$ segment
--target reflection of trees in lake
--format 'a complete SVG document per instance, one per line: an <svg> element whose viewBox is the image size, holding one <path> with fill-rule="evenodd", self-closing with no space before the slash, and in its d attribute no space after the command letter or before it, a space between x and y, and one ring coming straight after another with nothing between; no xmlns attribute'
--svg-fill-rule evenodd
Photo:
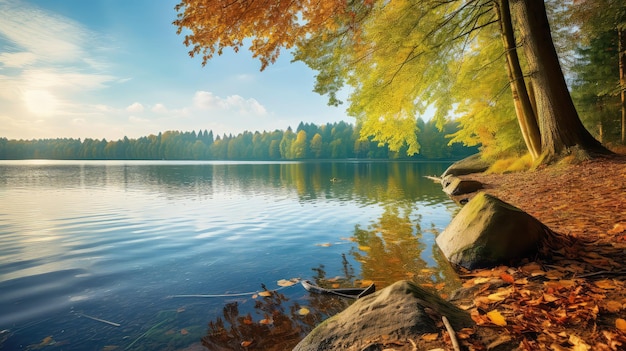
<svg viewBox="0 0 626 351"><path fill-rule="evenodd" d="M208 332L202 339L202 344L211 350L258 350L279 351L292 349L297 343L320 323L327 318L343 310L349 305L349 301L336 297L326 295L312 294L302 299L292 300L285 295L277 291L271 291L268 296L258 296L254 301L253 312L241 313L240 307L245 308L246 301L227 303L223 308L222 316L208 323ZM316 273L314 280L318 282L325 281L325 272L322 266L313 269Z"/></svg>
<svg viewBox="0 0 626 351"><path fill-rule="evenodd" d="M424 258L426 246L423 239L423 231L419 222L421 215L417 214L418 220L411 218L413 208L412 204L386 205L384 212L378 220L365 229L357 225L354 232L354 239L358 245L350 251L356 261L360 262L363 279L374 281L379 286L387 286L399 280L410 280L425 287L434 287L438 290L442 290L446 284L451 284L455 287L456 275L441 253L437 246L433 245L433 260L437 263L437 267L430 266Z"/></svg>
<svg viewBox="0 0 626 351"><path fill-rule="evenodd" d="M423 258L427 247L422 240L423 231L413 213L414 208L412 204L405 204L386 205L384 213L366 229L355 227L353 239L356 245L349 251L353 259L360 263L360 273L355 274L355 268L350 263L346 255L342 255L343 276L328 278L323 265L312 269L315 273L313 279L317 285L329 288L345 287L358 285L358 277L375 282L378 289L400 280L409 280L426 287L447 291L457 288L458 280L454 271L435 244L432 248L432 257L437 267L429 266L428 261ZM284 350L293 348L300 340L322 321L346 308L351 301L328 295L314 294L305 294L305 298L292 300L279 292L275 291L266 297L259 297L254 301L253 312L241 314L239 302L228 303L223 309L223 316L209 323L208 333L203 339L203 344L212 350ZM246 349L240 345L248 343L252 342ZM309 313L300 313L304 306Z"/></svg>

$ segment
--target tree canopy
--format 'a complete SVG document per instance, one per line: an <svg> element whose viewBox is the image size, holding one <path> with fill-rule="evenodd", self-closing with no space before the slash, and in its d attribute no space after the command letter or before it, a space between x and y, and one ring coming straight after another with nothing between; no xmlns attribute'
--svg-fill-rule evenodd
<svg viewBox="0 0 626 351"><path fill-rule="evenodd" d="M261 62L261 70L275 61L282 49L292 50L295 60L301 60L317 72L315 92L328 95L330 104L340 105L338 94L344 86L350 91L348 113L356 118L363 137L370 137L396 151L404 147L409 154L419 152L420 144L415 137L416 121L429 107L435 109L435 120L441 124L448 117L460 118L463 128L452 140L472 145L480 141L485 150L496 153L519 149L520 141L526 141L526 147L534 158L551 160L576 148L595 153L607 152L582 125L569 93L554 46L543 0L487 0L354 1L336 0L326 2L301 0L285 1L241 0L226 3L214 0L183 0L176 6L178 34L185 32L185 44L191 47L190 56L202 55L203 63L230 46L237 52L250 39L249 49ZM517 123L518 132L511 129Z"/></svg>

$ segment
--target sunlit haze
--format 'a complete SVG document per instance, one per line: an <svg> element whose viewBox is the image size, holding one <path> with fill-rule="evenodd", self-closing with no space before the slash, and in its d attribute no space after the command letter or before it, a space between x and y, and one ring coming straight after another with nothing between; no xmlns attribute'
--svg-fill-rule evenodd
<svg viewBox="0 0 626 351"><path fill-rule="evenodd" d="M175 1L68 0L60 1L32 0L0 0L0 136L12 139L32 139L66 137L116 140L124 137L135 138L168 130L195 131L207 129L217 134L295 128L300 121L321 124L343 120L351 122L344 109L326 106L326 98L312 92L315 73L301 63L291 63L291 54L285 51L276 64L260 72L260 63L246 50L236 54L229 51L202 67L200 58L191 59L172 21L176 18Z"/></svg>

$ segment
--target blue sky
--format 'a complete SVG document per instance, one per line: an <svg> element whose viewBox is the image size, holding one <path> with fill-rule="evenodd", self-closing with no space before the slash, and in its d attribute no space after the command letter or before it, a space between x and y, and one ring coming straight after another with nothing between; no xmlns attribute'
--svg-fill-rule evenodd
<svg viewBox="0 0 626 351"><path fill-rule="evenodd" d="M133 138L169 130L212 130L217 134L295 128L300 121L320 124L343 120L351 122L343 107L328 107L326 98L312 92L315 72L301 63L291 63L291 55L285 51L277 63L260 73L260 63L246 50L235 54L230 51L214 59L202 68L200 58L191 58L171 22L177 17L174 8L178 1L156 0L0 0L0 136L13 139L54 138L59 137L120 139L126 136Z"/></svg>

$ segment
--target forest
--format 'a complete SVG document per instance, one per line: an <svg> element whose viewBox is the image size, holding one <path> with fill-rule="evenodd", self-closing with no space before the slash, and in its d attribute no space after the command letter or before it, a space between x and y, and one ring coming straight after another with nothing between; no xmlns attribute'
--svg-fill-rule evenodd
<svg viewBox="0 0 626 351"><path fill-rule="evenodd" d="M0 137L0 159L8 160L21 159L107 160L296 160L319 159L399 159L426 160L459 159L477 152L478 147L466 147L459 143L450 144L449 136L458 130L458 126L452 122L445 123L443 129L439 129L434 121L425 122L420 119L417 134L421 141L421 153L411 156L407 156L406 150L392 151L386 146L360 137L359 128L346 122L330 123L321 126L301 122L295 131L290 128L268 132L253 132L245 131L234 136L230 135L214 136L213 131L201 130L197 132L168 131L135 139L124 138L116 141L65 138L32 140L10 140Z"/></svg>

